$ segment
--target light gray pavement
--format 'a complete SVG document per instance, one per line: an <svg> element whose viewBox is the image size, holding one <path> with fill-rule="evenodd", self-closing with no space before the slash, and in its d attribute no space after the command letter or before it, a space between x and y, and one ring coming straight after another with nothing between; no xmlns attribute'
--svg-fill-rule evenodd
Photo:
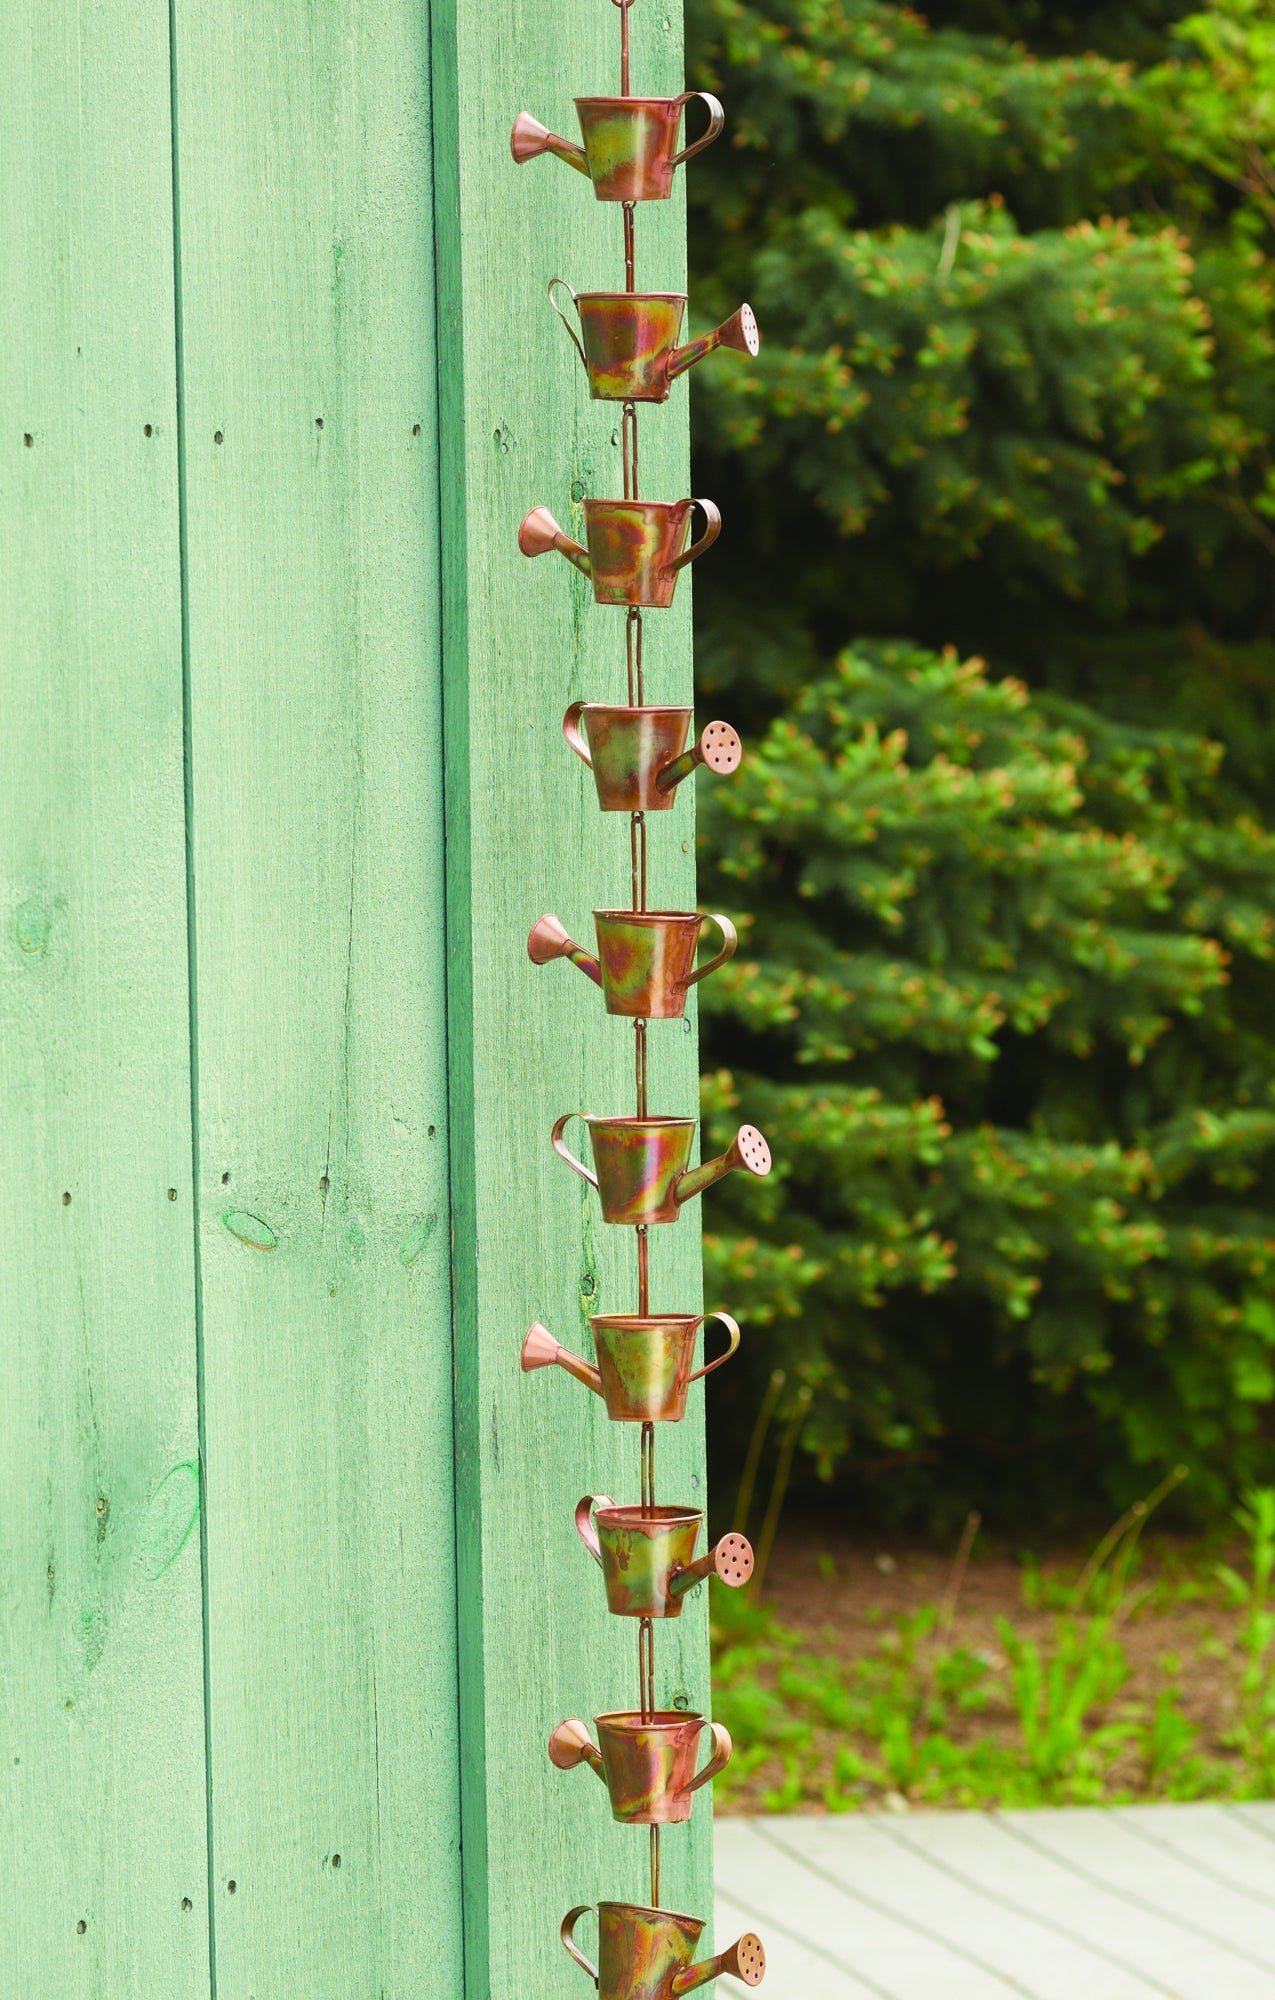
<svg viewBox="0 0 1275 2000"><path fill-rule="evenodd" d="M760 1933L768 1953L764 2000L999 2000L1008 1994L1050 2000L1275 2000L1275 1805L1185 1805L999 1813L927 1813L716 1819L717 1948L748 1928Z"/></svg>

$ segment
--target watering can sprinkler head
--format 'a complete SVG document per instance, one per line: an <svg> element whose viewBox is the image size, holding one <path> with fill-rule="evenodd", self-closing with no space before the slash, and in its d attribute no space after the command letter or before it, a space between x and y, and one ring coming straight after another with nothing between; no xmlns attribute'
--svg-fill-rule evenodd
<svg viewBox="0 0 1275 2000"><path fill-rule="evenodd" d="M750 305L745 302L730 318L708 334L675 349L669 356L667 372L670 381L683 374L719 347L731 348L755 358L760 350L761 338L755 315Z"/></svg>
<svg viewBox="0 0 1275 2000"><path fill-rule="evenodd" d="M739 766L743 755L741 739L732 726L718 719L706 724L694 746L663 768L656 779L657 789L662 793L670 792L702 764L719 775L731 775Z"/></svg>
<svg viewBox="0 0 1275 2000"><path fill-rule="evenodd" d="M742 1171L761 1179L771 1172L772 1158L768 1144L761 1132L752 1125L744 1124L739 1129L727 1152L710 1161L680 1174L673 1190L673 1197L679 1207L687 1200L702 1193L733 1171Z"/></svg>
<svg viewBox="0 0 1275 2000"><path fill-rule="evenodd" d="M686 1994L724 1974L734 1977L746 1986L754 1987L763 1982L766 1969L765 1951L760 1939L752 1932L744 1934L727 1950L708 1960L678 1972L673 1976L670 1989L675 1996Z"/></svg>
<svg viewBox="0 0 1275 2000"><path fill-rule="evenodd" d="M521 164L549 151L587 177L589 168L583 147L561 138L551 132L530 113L523 111L517 117L511 132L510 146L514 162Z"/></svg>
<svg viewBox="0 0 1275 2000"><path fill-rule="evenodd" d="M569 959L597 985L602 985L602 974L598 959L578 945L570 938L560 920L552 914L545 914L533 927L528 938L528 954L534 964L543 965L560 958Z"/></svg>
<svg viewBox="0 0 1275 2000"><path fill-rule="evenodd" d="M604 1393L601 1372L591 1364L562 1347L541 1323L534 1322L526 1335L521 1354L521 1368L524 1373L556 1365L599 1396Z"/></svg>

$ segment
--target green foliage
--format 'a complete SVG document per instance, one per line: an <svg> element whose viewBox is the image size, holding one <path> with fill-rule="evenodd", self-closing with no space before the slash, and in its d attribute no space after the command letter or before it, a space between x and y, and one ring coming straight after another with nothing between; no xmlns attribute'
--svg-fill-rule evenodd
<svg viewBox="0 0 1275 2000"><path fill-rule="evenodd" d="M987 34L996 7L948 6L937 23L873 0L692 0L692 75L729 100L731 141L706 154L691 182L698 305L707 317L751 297L766 337L758 362L705 368L696 402L699 489L731 496L728 531L697 587L702 691L749 731L747 764L730 785L702 786L702 899L741 924L740 956L704 988L706 1117L716 1136L743 1110L775 1141L775 1175L718 1192L709 1287L784 1344L757 1343L717 1406L742 1438L776 1358L812 1396L801 1442L814 1471L871 1488L873 1508L1063 1512L1134 1491L1141 1466L1189 1458L1199 1505L1220 1507L1235 1477L1257 1479L1275 1405L1275 1060L1275 878L1267 796L1275 737L1275 318L1268 218L1275 53L1264 9L1236 0L1186 18L1149 3L1093 21L1041 13L1031 49Z"/></svg>
<svg viewBox="0 0 1275 2000"><path fill-rule="evenodd" d="M996 1621L1003 1657L952 1643L949 1615L930 1606L892 1621L870 1652L848 1660L834 1651L812 1651L807 1638L781 1625L770 1607L713 1586L714 1710L742 1744L717 1786L724 1800L747 1793L768 1812L818 1803L831 1812L852 1810L894 1794L917 1804L1002 1808L1147 1799L1268 1797L1275 1779L1275 1608L1270 1597L1275 1557L1275 1490L1253 1490L1236 1518L1248 1541L1247 1575L1223 1564L1215 1572L1221 1589L1247 1612L1236 1654L1220 1646L1239 1720L1213 1753L1200 1747L1200 1730L1182 1711L1177 1658L1161 1660L1153 1699L1123 1700L1130 1673L1126 1628L1152 1590L1134 1586L1139 1531L1153 1501L1123 1518L1065 1594L1042 1640L1003 1615ZM1174 1601L1198 1601L1200 1580L1188 1576L1169 1592ZM1024 1571L1024 1603L1032 1609L1034 1568Z"/></svg>

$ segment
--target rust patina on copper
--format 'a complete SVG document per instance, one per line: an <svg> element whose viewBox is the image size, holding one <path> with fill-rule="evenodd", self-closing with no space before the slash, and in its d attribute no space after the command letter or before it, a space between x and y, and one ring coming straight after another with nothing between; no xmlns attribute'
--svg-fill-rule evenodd
<svg viewBox="0 0 1275 2000"><path fill-rule="evenodd" d="M609 1223L639 1226L676 1221L682 1204L736 1170L763 1177L771 1171L771 1155L763 1135L752 1125L742 1125L727 1152L693 1169L688 1166L697 1120L686 1118L639 1117L601 1118L580 1112L564 1114L553 1126L552 1144L562 1160L599 1191L604 1219ZM569 1152L561 1137L570 1118L580 1116L588 1127L596 1172L590 1171Z"/></svg>
<svg viewBox="0 0 1275 2000"><path fill-rule="evenodd" d="M713 501L689 498L674 502L588 499L584 502L587 549L564 533L546 506L533 509L520 525L518 544L523 554L533 558L557 550L591 580L595 602L606 605L652 608L670 608L679 573L712 545L720 534L721 516ZM705 534L689 547L685 546L693 508L698 506L706 518Z"/></svg>
<svg viewBox="0 0 1275 2000"><path fill-rule="evenodd" d="M593 772L601 810L630 813L668 810L673 804L677 786L702 764L722 776L734 773L742 759L742 742L732 726L717 719L707 724L690 750L685 749L693 714L689 707L628 707L574 702L564 715L563 734L572 749Z"/></svg>
<svg viewBox="0 0 1275 2000"><path fill-rule="evenodd" d="M575 1925L596 1906L577 1906L563 1921L560 1934L565 1948L597 1986L600 2000L675 2000L726 1973L750 1987L760 1984L765 1975L765 1952L757 1935L745 1932L729 1949L703 1962L693 1963L705 1926L703 1921L682 1913L604 1900L596 1905L599 1937L596 1968L575 1943Z"/></svg>
<svg viewBox="0 0 1275 2000"><path fill-rule="evenodd" d="M528 112L519 113L511 133L511 153L519 165L547 151L591 180L598 200L629 203L670 198L674 170L713 142L724 127L724 113L720 102L708 92L692 91L673 97L579 97L574 100L583 142L582 146L553 134ZM709 110L709 127L699 139L678 150L678 138L684 108L698 97Z"/></svg>
<svg viewBox="0 0 1275 2000"><path fill-rule="evenodd" d="M669 1824L690 1819L694 1793L726 1767L733 1751L729 1731L698 1712L656 1711L646 1718L639 1712L615 1712L596 1717L598 1745L591 1740L586 1722L574 1718L558 1725L549 1739L549 1758L561 1770L586 1762L607 1785L614 1819L627 1824ZM700 1737L706 1729L711 1733L712 1754L708 1763L697 1773L695 1767Z"/></svg>
<svg viewBox="0 0 1275 2000"><path fill-rule="evenodd" d="M603 989L606 1008L610 1014L637 1019L682 1019L689 989L732 957L738 944L735 926L723 915L690 912L594 911L598 953L596 957L575 944L555 915L540 917L528 938L528 952L534 963L543 964L562 957L573 963ZM719 928L723 942L717 954L697 969L696 954L702 928L707 922Z"/></svg>
<svg viewBox="0 0 1275 2000"><path fill-rule="evenodd" d="M686 1593L714 1574L728 1587L737 1588L747 1582L754 1568L753 1551L745 1536L733 1534L721 1538L701 1559L693 1554L704 1520L702 1511L684 1508L618 1506L607 1496L584 1496L574 1513L578 1534L602 1569L609 1612L616 1616L665 1619L679 1616Z"/></svg>
<svg viewBox="0 0 1275 2000"><path fill-rule="evenodd" d="M551 304L562 319L586 369L592 399L627 402L664 402L675 379L721 346L757 356L761 336L751 307L746 304L713 331L678 347L678 340L687 301L683 293L577 292L563 279L555 276L548 289ZM579 337L554 295L558 286L570 295L580 322Z"/></svg>
<svg viewBox="0 0 1275 2000"><path fill-rule="evenodd" d="M598 1360L595 1366L561 1346L541 1323L535 1322L528 1331L520 1356L524 1373L556 1365L605 1400L608 1417L614 1421L645 1423L683 1419L689 1386L728 1361L740 1344L740 1328L729 1314L718 1311L704 1315L599 1315L590 1320ZM729 1345L723 1353L697 1370L692 1370L697 1331L708 1320L717 1320L728 1329Z"/></svg>

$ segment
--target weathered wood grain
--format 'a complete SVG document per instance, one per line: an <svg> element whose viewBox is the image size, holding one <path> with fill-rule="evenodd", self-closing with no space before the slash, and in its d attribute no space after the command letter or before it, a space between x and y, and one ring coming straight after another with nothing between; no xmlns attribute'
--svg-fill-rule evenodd
<svg viewBox="0 0 1275 2000"><path fill-rule="evenodd" d="M603 1788L587 1770L556 1773L543 1750L557 1720L637 1703L636 1630L607 1616L598 1576L573 1531L572 1507L587 1490L638 1499L638 1434L608 1423L600 1403L559 1374L522 1377L517 1356L528 1321L538 1316L570 1346L588 1346L585 1312L636 1309L633 1234L604 1226L594 1200L550 1152L550 1124L561 1111L633 1108L632 1028L605 1015L596 991L567 966L531 967L524 942L531 922L547 909L587 936L591 910L627 897L628 822L599 814L590 778L561 740L561 716L573 698L624 699L623 613L594 606L587 584L555 556L528 563L515 548L519 519L537 502L578 532L583 498L622 491L618 407L589 401L580 364L544 293L555 273L582 289L623 284L621 212L552 158L514 166L508 131L523 107L561 133L574 130L573 95L618 89L619 13L603 0L573 7L534 0L437 0L434 29L438 129L448 806L449 1004L457 1318L458 1494L468 1993L497 2000L577 1992L581 1979L557 1944L557 1923L573 1903L647 1894L646 1832L613 1823ZM703 1596L659 1635L659 1698L703 1709L710 1698ZM693 908L693 784L651 826L652 903ZM669 404L642 416L643 493L672 499L687 493L687 402L680 383ZM699 1222L694 1210L652 1236L652 1302L656 1309L691 1309L700 1295ZM683 87L680 6L641 5L633 10L635 90L673 92ZM708 1801L700 1794L692 1824L665 1833L665 1901L707 1916L711 1907ZM691 700L688 579L672 611L648 616L649 700ZM689 1113L697 1104L694 1021L652 1025L652 1111ZM659 290L683 285L684 229L680 186L675 200L638 210L638 282ZM660 1429L661 1496L697 1504L705 1497L699 1401L683 1426Z"/></svg>
<svg viewBox="0 0 1275 2000"><path fill-rule="evenodd" d="M187 514L202 1283L206 1389L210 1719L218 2000L305 1994L309 2000L439 2000L458 1991L460 1945L443 914L435 346L427 15L417 0L283 0L266 8L177 0L176 61Z"/></svg>
<svg viewBox="0 0 1275 2000"><path fill-rule="evenodd" d="M0 14L0 667L5 695L0 770L0 1352L0 1991L23 2000L196 2000L208 1990L196 1350L193 1299L181 642L167 10L123 0L8 0Z"/></svg>

